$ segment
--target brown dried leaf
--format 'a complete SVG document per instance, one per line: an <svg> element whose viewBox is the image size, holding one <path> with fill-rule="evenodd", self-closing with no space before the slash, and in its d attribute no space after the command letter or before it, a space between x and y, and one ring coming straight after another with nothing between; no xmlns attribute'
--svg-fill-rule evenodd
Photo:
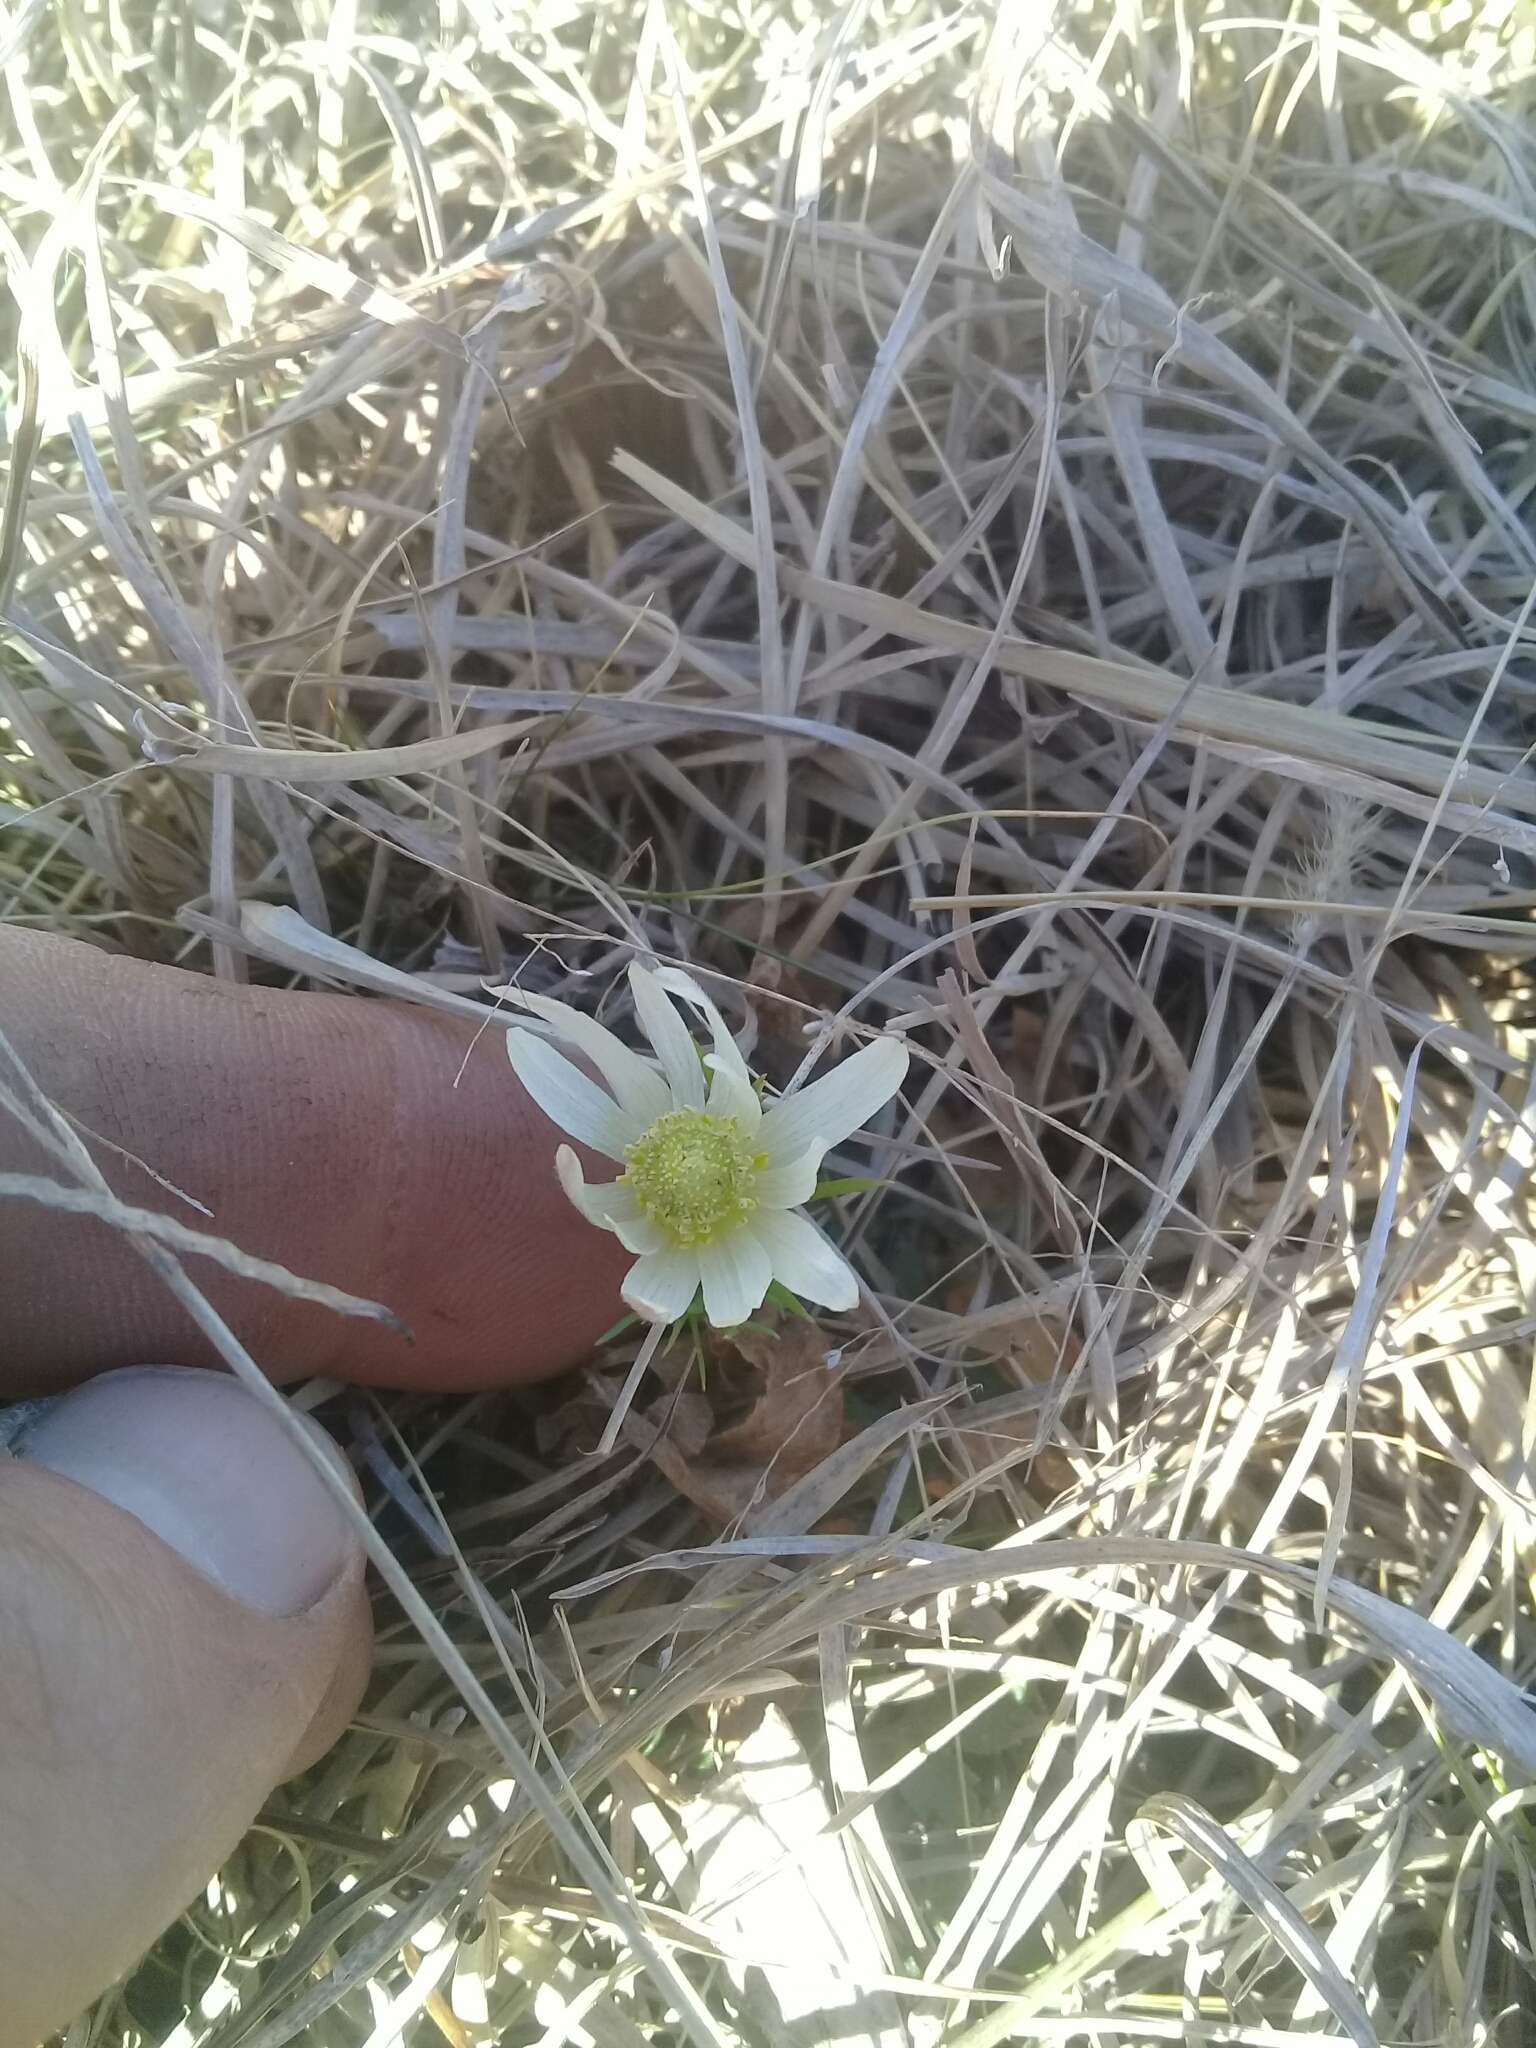
<svg viewBox="0 0 1536 2048"><path fill-rule="evenodd" d="M1000 1360L1020 1386L1048 1385L1069 1379L1077 1366L1082 1344L1074 1331L1054 1315L1025 1312L1007 1329Z"/></svg>
<svg viewBox="0 0 1536 2048"><path fill-rule="evenodd" d="M731 1527L741 1522L765 1491L762 1472L749 1467L720 1467L706 1460L691 1459L664 1438L657 1438L651 1449L652 1460L675 1489L720 1527Z"/></svg>
<svg viewBox="0 0 1536 2048"><path fill-rule="evenodd" d="M674 1487L715 1522L733 1524L765 1500L776 1499L828 1457L841 1441L844 1419L842 1379L825 1364L825 1339L815 1325L794 1323L774 1333L747 1330L717 1341L707 1390L668 1394L625 1423L625 1436L643 1450ZM743 1394L749 1405L732 1422L722 1422L721 1415L739 1409Z"/></svg>
<svg viewBox="0 0 1536 2048"><path fill-rule="evenodd" d="M534 1440L539 1453L546 1458L573 1461L589 1455L595 1450L608 1416L608 1409L583 1386L568 1398L537 1413L534 1419Z"/></svg>
<svg viewBox="0 0 1536 2048"><path fill-rule="evenodd" d="M652 1402L646 1412L649 1420L662 1431L669 1447L687 1457L696 1457L705 1450L715 1428L715 1418L710 1402L702 1391L685 1389Z"/></svg>
<svg viewBox="0 0 1536 2048"><path fill-rule="evenodd" d="M743 1331L732 1339L732 1347L761 1377L763 1387L746 1416L730 1428L719 1430L712 1443L712 1455L723 1462L772 1465L769 1495L775 1497L829 1455L841 1439L843 1424L842 1377L827 1367L825 1337L815 1325L796 1322L775 1332Z"/></svg>

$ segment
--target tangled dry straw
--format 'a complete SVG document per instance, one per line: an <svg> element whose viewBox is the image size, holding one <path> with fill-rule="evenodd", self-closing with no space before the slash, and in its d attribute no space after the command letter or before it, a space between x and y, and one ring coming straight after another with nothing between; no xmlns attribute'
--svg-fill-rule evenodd
<svg viewBox="0 0 1536 2048"><path fill-rule="evenodd" d="M691 962L773 1079L874 1027L909 1033L915 1077L832 1223L874 1294L772 1358L665 1364L594 1461L633 1338L548 1399L335 1404L437 1646L383 1593L381 1673L361 1724L307 1781L280 1794L233 1864L78 2039L218 2048L447 2042L1513 2042L1536 2004L1532 1566L1531 968L1536 176L1528 27L1513 4L986 8L736 0L719 10L447 0L434 20L360 5L176 9L86 0L9 17L4 191L10 467L0 538L4 913L227 974L306 975L472 1003L492 975L588 1003L637 954Z"/></svg>

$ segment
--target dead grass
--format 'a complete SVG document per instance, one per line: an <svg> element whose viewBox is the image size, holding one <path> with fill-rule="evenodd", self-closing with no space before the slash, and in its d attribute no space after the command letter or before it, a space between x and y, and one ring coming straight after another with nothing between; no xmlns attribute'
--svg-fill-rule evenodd
<svg viewBox="0 0 1536 2048"><path fill-rule="evenodd" d="M640 1398L613 1458L587 1461L628 1359L537 1401L339 1403L375 1486L383 1656L364 1720L303 1784L283 1791L205 1899L71 2041L207 2048L508 2042L1515 2042L1536 2006L1532 1549L1531 967L1536 178L1528 22L1517 6L1065 9L753 5L688 14L596 5L182 9L81 0L11 15L3 189L12 462L0 529L3 912L232 975L305 974L473 1000L488 973L590 992L638 948L696 964L777 1080L848 1029L904 1027L924 1067L839 1222L874 1290L868 1309L824 1332L826 1405L734 1365Z"/></svg>

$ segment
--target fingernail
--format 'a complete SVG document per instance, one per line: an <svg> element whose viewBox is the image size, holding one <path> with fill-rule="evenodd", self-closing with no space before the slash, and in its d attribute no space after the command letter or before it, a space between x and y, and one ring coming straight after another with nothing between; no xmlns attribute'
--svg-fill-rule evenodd
<svg viewBox="0 0 1536 2048"><path fill-rule="evenodd" d="M274 1617L298 1614L320 1599L355 1555L358 1545L339 1507L283 1423L228 1375L190 1369L149 1367L120 1370L101 1377L61 1398L25 1438L23 1457L94 1491L139 1519L206 1577L249 1608ZM333 1442L316 1424L294 1415L352 1482L350 1472Z"/></svg>

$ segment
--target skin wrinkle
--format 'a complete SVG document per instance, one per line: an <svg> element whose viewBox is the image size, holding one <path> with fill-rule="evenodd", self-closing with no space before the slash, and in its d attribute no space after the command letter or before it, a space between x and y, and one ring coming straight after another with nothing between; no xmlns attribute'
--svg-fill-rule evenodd
<svg viewBox="0 0 1536 2048"><path fill-rule="evenodd" d="M538 1378L579 1360L621 1313L618 1289L629 1255L571 1211L553 1173L558 1133L512 1076L499 1030L484 1032L409 1005L350 996L230 986L37 932L0 927L0 1022L43 1091L76 1120L111 1187L126 1199L231 1238L245 1250L390 1306L413 1328L415 1344L193 1261L194 1278L276 1378L323 1372L377 1384L470 1389ZM47 1390L97 1370L144 1361L215 1364L205 1343L122 1236L105 1223L0 1201L0 1312L13 1391ZM60 1169L0 1113L0 1169L59 1176ZM203 1219L124 1152L210 1207ZM612 1165L584 1155L592 1175L607 1178Z"/></svg>

